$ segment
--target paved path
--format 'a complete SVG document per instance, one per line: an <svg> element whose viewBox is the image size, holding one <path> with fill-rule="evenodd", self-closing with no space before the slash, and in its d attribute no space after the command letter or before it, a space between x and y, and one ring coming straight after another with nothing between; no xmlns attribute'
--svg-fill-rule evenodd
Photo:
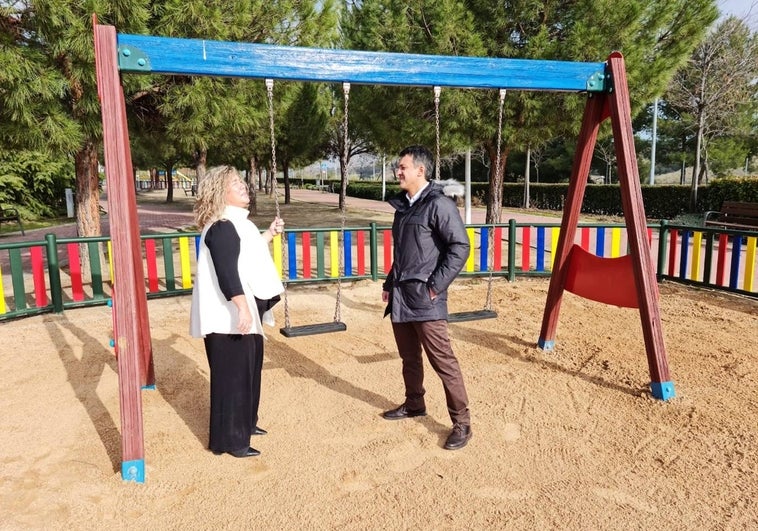
<svg viewBox="0 0 758 531"><path fill-rule="evenodd" d="M166 190L137 192L138 212L141 233L172 232L194 226L194 216L192 210L195 197L185 197L183 193L175 194L174 203L165 203ZM21 235L20 231L3 233L0 237L0 243L8 243L44 240L46 234L53 233L58 238L77 238L76 222L26 231L25 235ZM338 206L338 194L304 189L293 189L291 191L291 201L296 202L304 202ZM347 197L347 209L372 211L391 214L395 211L387 202ZM505 208L501 217L504 221L513 217L519 222L546 223L544 222L560 223L560 215L549 216L535 215L509 211ZM482 207L474 207L471 214L472 223L476 224L485 223L486 209ZM110 234L108 216L104 214L101 218L102 235ZM107 200L103 199L100 204L107 211ZM462 207L460 215L464 215Z"/></svg>

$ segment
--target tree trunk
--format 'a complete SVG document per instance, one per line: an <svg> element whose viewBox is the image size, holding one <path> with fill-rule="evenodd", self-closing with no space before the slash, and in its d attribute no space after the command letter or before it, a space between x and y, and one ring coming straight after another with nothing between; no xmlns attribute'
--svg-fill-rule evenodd
<svg viewBox="0 0 758 531"><path fill-rule="evenodd" d="M503 176L509 149L507 148L501 153L500 168L498 172L496 161L497 159L496 148L493 144L486 148L491 162L490 166L489 177L490 184L489 189L489 195L486 212L486 224L495 224L500 223L500 219L502 207L503 185Z"/></svg>
<svg viewBox="0 0 758 531"><path fill-rule="evenodd" d="M705 118L705 114L704 109L701 109L698 115L698 123L695 153L695 158L692 176L690 200L690 211L695 213L696 209L698 190L698 185L700 176L701 154L700 156L703 139L703 133Z"/></svg>
<svg viewBox="0 0 758 531"><path fill-rule="evenodd" d="M99 176L98 171L97 146L92 139L86 141L82 149L75 154L77 221L77 232L79 237L101 236Z"/></svg>
<svg viewBox="0 0 758 531"><path fill-rule="evenodd" d="M197 179L198 189L199 189L203 179L205 178L207 170L206 168L207 164L207 149L200 149L195 152L195 167Z"/></svg>
<svg viewBox="0 0 758 531"><path fill-rule="evenodd" d="M347 167L349 164L349 158L346 160L342 160L346 157L340 157L340 185L339 200L338 204L340 211L344 211L346 208L346 199L348 179L347 171Z"/></svg>
<svg viewBox="0 0 758 531"><path fill-rule="evenodd" d="M698 182L700 172L701 152L703 144L703 138L705 127L705 122L706 110L703 104L702 104L706 89L706 76L703 76L700 83L699 96L700 104L698 105L697 124L697 133L695 151L695 158L692 179L690 201L690 211L695 213L696 209L698 190Z"/></svg>
<svg viewBox="0 0 758 531"><path fill-rule="evenodd" d="M286 161L282 161L282 167L284 187L284 204L290 204L290 194L289 171L289 161L284 160Z"/></svg>
<svg viewBox="0 0 758 531"><path fill-rule="evenodd" d="M257 188L256 184L257 178L257 167L255 157L250 157L248 160L248 167L246 173L248 187L248 191L250 198L250 202L248 208L249 214L253 216L257 215Z"/></svg>
<svg viewBox="0 0 758 531"><path fill-rule="evenodd" d="M174 189L173 182L173 174L172 176L173 169L173 165L167 164L165 168L167 183L167 188L166 203L173 203L173 193Z"/></svg>

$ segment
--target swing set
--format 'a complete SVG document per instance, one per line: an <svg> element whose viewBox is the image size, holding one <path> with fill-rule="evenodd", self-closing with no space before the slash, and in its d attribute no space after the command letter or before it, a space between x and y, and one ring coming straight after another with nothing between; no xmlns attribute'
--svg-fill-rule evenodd
<svg viewBox="0 0 758 531"><path fill-rule="evenodd" d="M631 124L631 112L624 60L621 54L614 51L605 62L583 62L427 55L311 48L121 34L112 26L100 25L93 19L97 84L101 105L111 236L118 293L113 306L118 364L122 435L122 479L144 483L145 476L141 389L155 384L136 203L124 97L120 76L128 73L230 77L319 82L466 88L473 89L585 92L587 99L557 245L538 346L548 351L554 347L559 312L564 289L586 298L614 305L623 290L625 305L639 308L653 396L664 401L674 396L674 385L670 379L659 312L657 284L649 248ZM618 163L620 187L630 249L629 258L622 263L608 259L586 260L574 242L582 200L600 124L610 117ZM284 323L292 336L310 330L297 330ZM339 295L334 323L339 323Z"/></svg>

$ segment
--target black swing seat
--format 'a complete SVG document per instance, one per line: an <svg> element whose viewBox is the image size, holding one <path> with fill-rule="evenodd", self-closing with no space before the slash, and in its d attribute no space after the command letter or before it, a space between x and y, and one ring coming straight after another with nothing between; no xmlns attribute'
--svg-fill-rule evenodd
<svg viewBox="0 0 758 531"><path fill-rule="evenodd" d="M280 329L280 333L286 337L295 337L343 331L347 330L346 324L338 321L333 322L296 326L284 327Z"/></svg>
<svg viewBox="0 0 758 531"><path fill-rule="evenodd" d="M451 323L497 318L497 312L490 310L480 310L476 311L471 311L451 313L448 316L448 322L453 322Z"/></svg>

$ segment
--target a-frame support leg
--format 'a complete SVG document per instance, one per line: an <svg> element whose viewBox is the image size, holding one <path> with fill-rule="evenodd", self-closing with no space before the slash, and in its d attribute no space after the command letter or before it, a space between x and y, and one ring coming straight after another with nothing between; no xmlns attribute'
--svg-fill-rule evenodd
<svg viewBox="0 0 758 531"><path fill-rule="evenodd" d="M658 302L658 290L647 237L646 222L634 146L631 122L631 113L624 61L620 53L614 53L609 57L607 74L612 82L612 90L600 95L590 96L586 105L571 176L566 205L564 210L538 345L547 351L554 348L558 318L565 284L570 252L574 241L588 174L600 123L610 115L618 164L620 186L625 220L629 239L632 273L641 320L651 381L651 391L654 397L665 400L674 396L674 386L670 379L662 332Z"/></svg>
<svg viewBox="0 0 758 531"><path fill-rule="evenodd" d="M646 221L634 145L630 102L624 60L620 53L614 52L608 59L609 70L613 80L613 92L609 95L610 111L619 176L623 208L632 260L634 278L637 291L642 328L651 380L651 390L654 397L665 400L674 396L674 386L671 382L662 330L658 301L658 287L647 236Z"/></svg>
<svg viewBox="0 0 758 531"><path fill-rule="evenodd" d="M112 310L116 313L114 336L118 352L119 391L122 435L122 479L144 483L145 477L141 389L152 376L152 362L140 238L132 173L132 165L128 142L125 104L117 64L116 28L94 24L96 71L102 114L103 132L110 228L113 252L114 284L117 291Z"/></svg>

